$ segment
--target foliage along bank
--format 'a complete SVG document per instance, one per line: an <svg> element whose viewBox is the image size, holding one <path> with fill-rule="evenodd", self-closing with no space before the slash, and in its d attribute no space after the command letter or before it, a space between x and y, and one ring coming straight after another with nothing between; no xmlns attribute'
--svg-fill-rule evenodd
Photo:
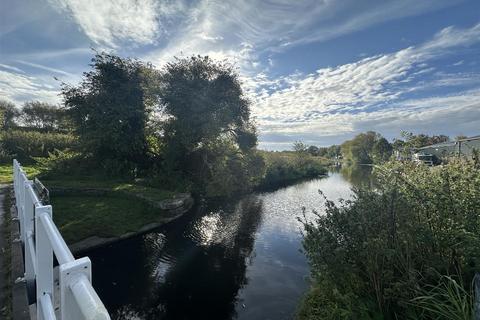
<svg viewBox="0 0 480 320"><path fill-rule="evenodd" d="M473 319L472 279L480 267L480 167L478 163L457 160L442 166L431 168L410 163L390 162L374 169L378 182L376 190L366 189L355 189L354 199L337 205L330 201L326 200L326 214L317 216L316 221L304 221L305 235L303 245L311 267L312 287L299 308L298 319Z"/></svg>

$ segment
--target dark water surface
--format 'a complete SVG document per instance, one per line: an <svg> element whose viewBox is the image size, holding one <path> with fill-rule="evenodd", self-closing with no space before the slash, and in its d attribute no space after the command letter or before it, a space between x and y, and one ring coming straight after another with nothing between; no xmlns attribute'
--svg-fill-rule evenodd
<svg viewBox="0 0 480 320"><path fill-rule="evenodd" d="M297 219L302 213L302 206L306 206L307 218L312 218L311 209L323 210L323 201L317 190L322 190L330 200L351 197L350 184L341 173L331 173L328 177L304 182L272 192L254 194L226 204L196 208L179 219L154 232L87 253L93 264L94 286L114 319L291 319L299 301L308 288L309 268L305 257L301 251L301 224Z"/></svg>

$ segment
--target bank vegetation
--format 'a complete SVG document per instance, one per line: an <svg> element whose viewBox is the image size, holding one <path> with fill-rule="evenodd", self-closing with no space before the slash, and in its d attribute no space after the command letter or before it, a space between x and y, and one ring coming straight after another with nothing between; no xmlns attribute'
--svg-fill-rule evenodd
<svg viewBox="0 0 480 320"><path fill-rule="evenodd" d="M305 228L304 249L311 266L312 287L299 308L298 319L473 319L474 305L473 279L480 268L480 163L464 160L454 160L441 166L429 167L408 162L390 162L374 168L377 187L356 189L352 200L343 201L338 205L325 198L326 214L318 212L315 221L303 220Z"/></svg>

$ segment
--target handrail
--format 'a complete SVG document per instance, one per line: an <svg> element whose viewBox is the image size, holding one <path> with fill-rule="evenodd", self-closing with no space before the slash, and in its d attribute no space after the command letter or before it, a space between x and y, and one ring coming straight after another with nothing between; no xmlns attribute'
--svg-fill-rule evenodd
<svg viewBox="0 0 480 320"><path fill-rule="evenodd" d="M36 305L37 312L36 316L38 320L109 320L110 316L91 284L91 260L87 257L75 259L52 219L52 206L43 204L36 190L33 186L34 182L28 179L18 160L13 160L14 192L18 218L20 225L20 238L24 246L25 272L25 279L27 283L27 288L35 288L36 300L30 302ZM54 272L58 272L58 290L55 290L54 277ZM58 268L53 268L53 255L58 261ZM54 300L56 295L60 296ZM57 300L58 305L54 305Z"/></svg>
<svg viewBox="0 0 480 320"><path fill-rule="evenodd" d="M40 221L45 229L51 245L56 257L59 264L63 264L74 261L75 259L57 228L49 215L44 214L39 216Z"/></svg>

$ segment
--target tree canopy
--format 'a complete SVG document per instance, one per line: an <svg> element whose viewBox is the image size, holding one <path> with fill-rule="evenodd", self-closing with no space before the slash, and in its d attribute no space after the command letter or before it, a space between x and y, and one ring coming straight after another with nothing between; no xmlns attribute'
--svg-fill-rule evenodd
<svg viewBox="0 0 480 320"><path fill-rule="evenodd" d="M20 112L15 106L14 104L8 101L4 100L0 100L0 128L1 128L5 130L12 127L16 125L15 119L19 116Z"/></svg>
<svg viewBox="0 0 480 320"><path fill-rule="evenodd" d="M23 123L28 125L30 127L39 129L43 129L47 131L57 130L61 128L64 129L68 127L66 118L64 110L57 106L50 104L38 101L31 101L25 103L22 108L20 117Z"/></svg>
<svg viewBox="0 0 480 320"><path fill-rule="evenodd" d="M167 65L161 79L162 85L158 93L161 103L168 118L165 122L165 135L167 140L175 141L176 145L190 152L202 145L221 136L228 136L242 149L248 149L256 146L256 137L254 127L250 120L250 103L244 94L237 74L231 64L224 62L216 62L208 57L194 56L189 58L179 59Z"/></svg>
<svg viewBox="0 0 480 320"><path fill-rule="evenodd" d="M374 162L382 162L388 159L392 153L392 149L388 141L378 133L371 131L367 131L369 132L357 134L353 139L345 141L341 146L342 156L348 161L361 164L369 164Z"/></svg>
<svg viewBox="0 0 480 320"><path fill-rule="evenodd" d="M63 85L62 91L66 108L74 123L84 150L93 154L100 159L122 159L136 164L141 163L145 160L147 152L146 125L149 114L152 110L152 98L147 96L149 92L144 85L144 79L152 75L152 67L134 59L125 59L105 53L97 53L92 60L91 66L92 70L84 73L83 81L77 86Z"/></svg>
<svg viewBox="0 0 480 320"><path fill-rule="evenodd" d="M194 56L189 58L179 59L167 64L161 76L160 83L157 93L163 112L162 135L161 140L165 148L165 155L166 165L175 170L183 170L199 184L203 181L217 181L215 175L220 172L224 173L222 182L234 181L233 177L237 177L243 174L250 175L246 172L249 165L245 163L251 160L253 150L257 143L257 137L255 127L250 118L250 102L245 96L237 73L232 65L226 62L216 62L208 57ZM225 179L230 176L233 180Z"/></svg>

